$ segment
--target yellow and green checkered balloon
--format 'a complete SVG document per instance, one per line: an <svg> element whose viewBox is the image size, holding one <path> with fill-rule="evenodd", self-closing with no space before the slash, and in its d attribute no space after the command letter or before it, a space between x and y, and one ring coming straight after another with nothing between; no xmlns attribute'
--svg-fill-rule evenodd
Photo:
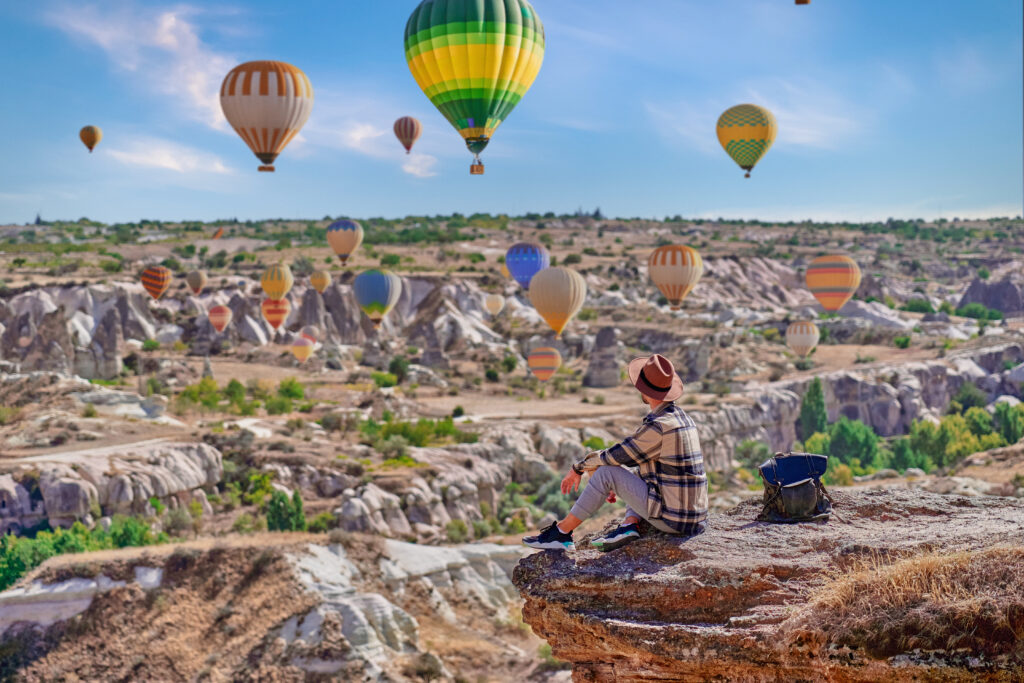
<svg viewBox="0 0 1024 683"><path fill-rule="evenodd" d="M486 147L495 131L531 86L540 71L545 49L544 27L528 0L423 0L409 18L405 33L405 53L412 74L426 95L463 137L470 152L477 156Z"/></svg>
<svg viewBox="0 0 1024 683"><path fill-rule="evenodd" d="M730 108L721 115L717 124L717 135L722 146L729 155L746 172L746 177L750 177L750 172L771 146L775 139L777 131L777 124L771 112L764 108L750 104L742 104Z"/></svg>

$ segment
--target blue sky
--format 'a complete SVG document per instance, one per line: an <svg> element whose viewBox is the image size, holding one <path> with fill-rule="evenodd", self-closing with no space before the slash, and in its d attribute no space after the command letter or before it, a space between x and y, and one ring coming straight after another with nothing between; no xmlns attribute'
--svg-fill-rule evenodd
<svg viewBox="0 0 1024 683"><path fill-rule="evenodd" d="M85 216L104 221L298 217L566 211L600 206L607 215L843 220L912 217L1018 215L1023 210L1022 3L1017 0L816 0L800 8L785 0L534 0L546 28L547 52L539 78L484 153L487 175L469 176L470 157L458 135L420 92L406 67L401 43L405 22L417 0L336 0L174 4L136 0L7 2L0 3L0 55L4 63L0 123L8 132L0 174L0 223ZM316 104L301 137L279 157L276 174L257 174L258 162L222 118L217 92L226 71L249 59L281 59L303 68L316 88ZM717 144L713 124L727 106L750 101L773 109L781 129L775 144L747 181ZM390 133L393 120L408 113L421 119L425 133L409 158ZM102 126L105 138L92 156L77 140L78 128L89 123Z"/></svg>

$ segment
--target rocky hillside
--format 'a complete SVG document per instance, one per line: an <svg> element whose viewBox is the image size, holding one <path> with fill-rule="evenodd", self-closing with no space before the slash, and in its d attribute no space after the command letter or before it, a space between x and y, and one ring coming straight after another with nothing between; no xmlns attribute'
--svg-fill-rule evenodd
<svg viewBox="0 0 1024 683"><path fill-rule="evenodd" d="M894 490L834 494L836 514L827 524L771 525L754 521L760 506L752 501L710 519L707 533L684 541L653 532L622 550L604 555L579 542L575 554L542 552L523 559L512 577L525 600L524 620L551 644L554 655L573 664L575 681L641 682L725 680L751 682L786 680L905 681L1011 681L1024 676L1021 636L1024 622L1024 560L1019 544L1024 530L1024 502L995 497L967 498Z"/></svg>

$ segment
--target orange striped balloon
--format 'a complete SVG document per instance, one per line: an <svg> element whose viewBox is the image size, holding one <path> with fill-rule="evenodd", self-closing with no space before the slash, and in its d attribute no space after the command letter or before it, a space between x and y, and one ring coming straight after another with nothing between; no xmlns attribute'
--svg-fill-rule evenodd
<svg viewBox="0 0 1024 683"><path fill-rule="evenodd" d="M218 333L222 333L231 322L233 318L232 310L226 306L222 305L218 305L211 308L208 312L208 318L212 326Z"/></svg>
<svg viewBox="0 0 1024 683"><path fill-rule="evenodd" d="M293 354L300 363L304 363L312 354L314 350L314 342L304 337L299 337L292 345L291 350Z"/></svg>
<svg viewBox="0 0 1024 683"><path fill-rule="evenodd" d="M697 284L703 274L703 262L699 253L689 246L667 245L656 248L649 257L648 264L650 278L669 302L671 310L679 310L681 303Z"/></svg>
<svg viewBox="0 0 1024 683"><path fill-rule="evenodd" d="M157 300L169 289L172 279L172 272L167 267L161 266L151 266L143 271L141 278L142 285L151 296Z"/></svg>
<svg viewBox="0 0 1024 683"><path fill-rule="evenodd" d="M813 322L807 321L798 321L790 324L787 329L786 334L786 338L787 344L793 352L802 357L806 357L815 348L819 341L820 337L820 332L818 327Z"/></svg>
<svg viewBox="0 0 1024 683"><path fill-rule="evenodd" d="M261 305L262 314L267 322L274 330L279 329L282 324L286 321L291 311L291 305L288 299L265 299Z"/></svg>
<svg viewBox="0 0 1024 683"><path fill-rule="evenodd" d="M528 357L528 366L532 373L542 382L547 381L558 369L562 363L562 359L558 349L551 347L540 347L532 351Z"/></svg>
<svg viewBox="0 0 1024 683"><path fill-rule="evenodd" d="M413 117L405 116L397 120L394 125L394 131L396 136L409 154L413 146L420 136L422 131L422 127L419 121Z"/></svg>
<svg viewBox="0 0 1024 683"><path fill-rule="evenodd" d="M321 295L331 283L331 275L325 271L320 270L313 273L310 277L310 283Z"/></svg>
<svg viewBox="0 0 1024 683"><path fill-rule="evenodd" d="M225 227L220 227L215 233L212 238L214 240L220 239L224 235L225 231Z"/></svg>
<svg viewBox="0 0 1024 683"><path fill-rule="evenodd" d="M224 79L220 92L221 106L226 119L264 165L259 167L259 171L274 171L273 163L278 155L299 132L310 116L314 98L312 85L301 69L287 63L276 61L252 61L240 65L231 70Z"/></svg>
<svg viewBox="0 0 1024 683"><path fill-rule="evenodd" d="M851 299L861 282L861 272L857 263L850 257L839 255L827 255L815 259L807 266L806 277L806 285L827 312L836 312Z"/></svg>

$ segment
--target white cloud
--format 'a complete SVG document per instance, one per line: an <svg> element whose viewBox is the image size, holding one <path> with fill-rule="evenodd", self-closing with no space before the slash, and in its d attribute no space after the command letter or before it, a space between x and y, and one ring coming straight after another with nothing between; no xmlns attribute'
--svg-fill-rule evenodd
<svg viewBox="0 0 1024 683"><path fill-rule="evenodd" d="M101 48L118 68L130 74L136 85L172 98L190 116L215 129L229 130L221 112L219 101L219 87L224 77L237 60L212 49L202 41L191 18L202 13L201 9L185 5L163 10L152 10L129 3L114 10L96 5L66 5L45 15L47 22L69 35Z"/></svg>
<svg viewBox="0 0 1024 683"><path fill-rule="evenodd" d="M436 173L433 169L437 162L437 158L429 155L414 153L406 157L408 158L402 166L403 171L420 178L435 177Z"/></svg>
<svg viewBox="0 0 1024 683"><path fill-rule="evenodd" d="M131 166L169 170L180 173L197 173L230 174L234 172L216 155L171 141L152 137L136 137L125 142L124 147L108 149L105 152L121 163Z"/></svg>

